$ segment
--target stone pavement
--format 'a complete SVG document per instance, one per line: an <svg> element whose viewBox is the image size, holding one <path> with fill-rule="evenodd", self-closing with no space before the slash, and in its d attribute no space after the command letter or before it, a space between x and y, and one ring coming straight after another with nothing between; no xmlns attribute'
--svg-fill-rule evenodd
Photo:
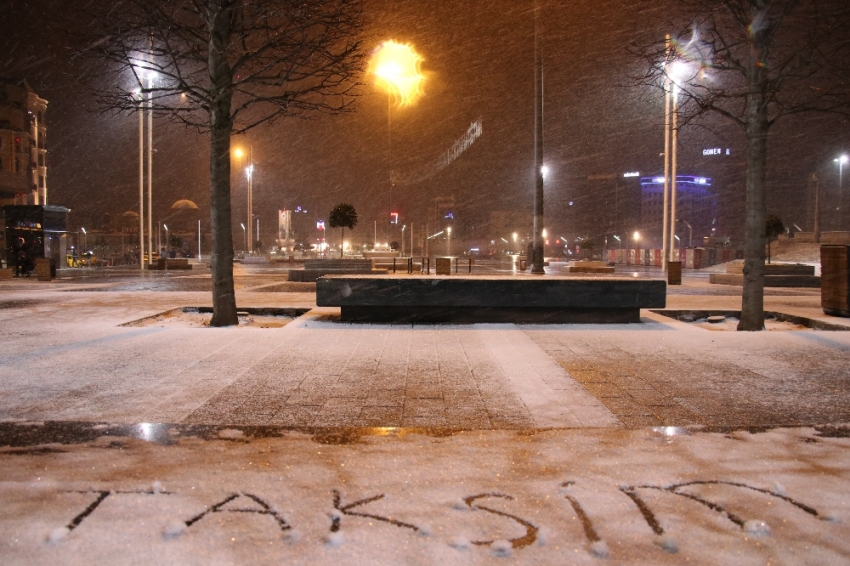
<svg viewBox="0 0 850 566"><path fill-rule="evenodd" d="M210 304L203 274L162 278L117 278L40 283L29 281L0 282L0 558L1 564L352 564L597 564L604 559L617 564L846 564L850 559L850 427L850 330L741 333L712 330L645 311L640 325L361 325L339 323L334 309L316 309L280 328L193 328L165 322L125 325L180 307ZM313 307L314 294L270 276L238 278L239 307ZM735 288L717 288L689 278L667 296L669 309L736 309L740 301ZM850 325L822 314L817 294L807 290L768 291L768 309Z"/></svg>
<svg viewBox="0 0 850 566"><path fill-rule="evenodd" d="M177 307L209 304L209 295L202 291L152 291L137 283L118 282L49 284L17 281L0 286L0 324L5 353L0 368L0 418L22 420L96 421L115 423L147 422L308 427L422 427L460 429L508 429L623 426L628 427L701 425L715 427L810 425L850 421L850 333L813 331L745 333L712 331L644 310L642 325L371 325L339 323L332 309L316 309L281 328L232 328L128 327L123 324ZM737 308L736 288L719 289L695 281L670 295L669 308ZM240 306L313 307L312 293L266 291L276 285L263 282L242 286L237 299ZM767 297L768 308L845 323L819 312L817 294L801 290ZM171 280L182 284L197 287L198 276Z"/></svg>

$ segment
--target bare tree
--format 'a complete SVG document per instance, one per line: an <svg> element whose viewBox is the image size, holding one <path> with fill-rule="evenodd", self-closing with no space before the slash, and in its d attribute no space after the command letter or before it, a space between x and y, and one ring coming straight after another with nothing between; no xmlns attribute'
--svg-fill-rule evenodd
<svg viewBox="0 0 850 566"><path fill-rule="evenodd" d="M742 312L738 330L762 330L764 326L764 289L767 139L772 126L784 116L806 112L846 112L848 108L848 84L845 73L850 52L850 7L845 0L677 0L687 27L669 44L661 41L635 46L634 52L645 61L646 73L638 77L638 83L664 90L665 79L670 80L678 94L680 127L692 123L709 114L719 115L740 126L745 134L747 151L746 196L746 244Z"/></svg>
<svg viewBox="0 0 850 566"><path fill-rule="evenodd" d="M138 111L142 98L153 110L210 135L210 178L212 239L213 327L238 324L233 279L233 255L230 198L230 137L282 117L307 116L317 112L335 113L350 110L365 56L358 36L362 27L360 0L147 0L123 0L100 18L101 24L87 53L110 63L108 72L125 78L113 88L97 90L98 101L104 108L128 112Z"/></svg>

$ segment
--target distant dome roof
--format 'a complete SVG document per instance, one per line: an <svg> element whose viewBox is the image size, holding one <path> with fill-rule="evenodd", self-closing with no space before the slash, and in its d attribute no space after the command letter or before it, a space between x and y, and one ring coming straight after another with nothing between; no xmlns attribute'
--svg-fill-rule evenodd
<svg viewBox="0 0 850 566"><path fill-rule="evenodd" d="M192 201L187 199L181 199L172 204L171 209L174 210L187 210L189 209L193 210L197 210L198 206Z"/></svg>
<svg viewBox="0 0 850 566"><path fill-rule="evenodd" d="M137 218L139 216L137 212L131 211L127 211L121 214L122 217L133 217Z"/></svg>

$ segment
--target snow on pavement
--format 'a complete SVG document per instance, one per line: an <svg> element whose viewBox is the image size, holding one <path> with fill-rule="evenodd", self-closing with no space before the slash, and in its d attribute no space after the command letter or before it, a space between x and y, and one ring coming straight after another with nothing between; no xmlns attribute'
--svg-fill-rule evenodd
<svg viewBox="0 0 850 566"><path fill-rule="evenodd" d="M399 429L372 429L368 435L281 431L279 437L252 437L251 430L223 429L210 441L171 429L172 446L109 435L109 426L97 425L104 436L79 445L27 444L0 449L0 558L3 564L351 564L725 564L847 564L850 559L850 441L845 428L833 438L808 428L723 433L664 428L639 430L603 429L527 431L483 431L430 436Z"/></svg>

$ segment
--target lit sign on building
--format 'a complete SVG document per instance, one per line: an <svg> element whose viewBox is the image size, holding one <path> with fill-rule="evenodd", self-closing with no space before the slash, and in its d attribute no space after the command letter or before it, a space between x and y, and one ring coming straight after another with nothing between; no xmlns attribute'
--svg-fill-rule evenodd
<svg viewBox="0 0 850 566"><path fill-rule="evenodd" d="M702 155L705 156L721 155L725 153L726 156L731 155L731 150L728 148L725 149L725 151L721 148L707 148L702 150Z"/></svg>
<svg viewBox="0 0 850 566"><path fill-rule="evenodd" d="M635 177L639 177L640 175L640 173L636 171L632 171L634 172L627 172L623 174L623 177L626 178Z"/></svg>

